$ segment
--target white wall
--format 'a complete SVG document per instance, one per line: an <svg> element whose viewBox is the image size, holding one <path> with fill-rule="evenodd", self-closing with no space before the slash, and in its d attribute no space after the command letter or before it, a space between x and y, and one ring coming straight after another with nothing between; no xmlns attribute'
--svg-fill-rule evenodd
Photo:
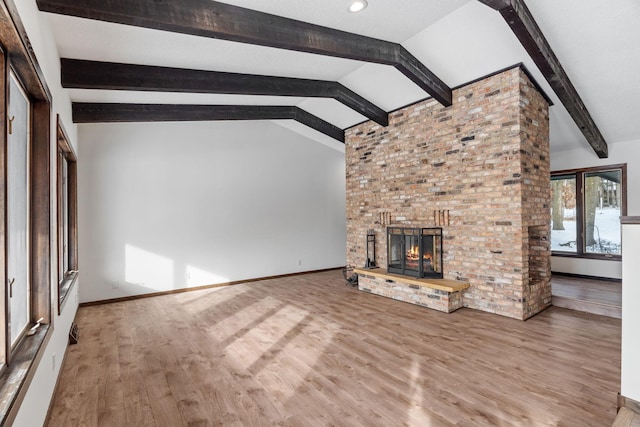
<svg viewBox="0 0 640 427"><path fill-rule="evenodd" d="M83 285L80 291L81 302L100 300L238 280L342 266L345 262L345 166L343 153L308 139L270 122L184 122L178 123L112 124L79 125L79 260L83 273Z"/></svg>
<svg viewBox="0 0 640 427"><path fill-rule="evenodd" d="M605 159L599 159L590 147L584 147L580 149L560 152L551 153L551 171L579 168L602 166L625 163L627 164L627 216L640 216L640 140L625 142L620 142L609 144L609 157ZM552 271L620 279L622 278L622 264L618 261L584 259L565 257L552 257ZM623 253L629 253L623 242Z"/></svg>
<svg viewBox="0 0 640 427"><path fill-rule="evenodd" d="M640 330L640 311L637 306L640 299L640 265L637 261L637 254L640 253L640 224L623 224L623 243L627 252L636 255L632 257L623 257L622 273L623 277L622 286L622 343L621 366L621 394L626 397L640 402L640 358L640 342L638 338L638 330Z"/></svg>
<svg viewBox="0 0 640 427"><path fill-rule="evenodd" d="M68 95L62 88L60 82L60 67L58 55L48 23L38 11L34 0L14 1L17 8L53 98L51 121L51 210L52 214L51 225L53 231L51 244L52 252L51 264L52 268L51 282L53 287L51 291L52 303L52 321L53 333L44 351L43 355L21 405L13 425L17 427L21 426L30 427L42 425L45 419L49 403L52 396L67 344L69 330L78 306L78 297L77 293L80 279L70 291L61 314L58 316L57 303L57 274L54 268L57 264L56 221L56 162L56 114L60 114L71 143L77 153L77 131L71 120L71 105Z"/></svg>

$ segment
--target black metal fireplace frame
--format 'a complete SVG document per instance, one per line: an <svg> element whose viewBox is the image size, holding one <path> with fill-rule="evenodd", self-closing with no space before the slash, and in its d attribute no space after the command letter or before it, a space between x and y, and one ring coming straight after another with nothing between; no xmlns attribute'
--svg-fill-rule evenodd
<svg viewBox="0 0 640 427"><path fill-rule="evenodd" d="M441 227L430 227L426 228L420 227L387 227L387 272L420 278L428 278L443 279L443 255L442 248L443 240ZM406 246L406 236L419 236L418 269L408 269L406 259L407 254L404 249ZM430 238L434 239L433 244L434 253L432 255L436 263L436 271L425 271L423 253L423 239ZM392 235L401 235L401 247L403 248L400 253L402 260L400 269L391 264Z"/></svg>

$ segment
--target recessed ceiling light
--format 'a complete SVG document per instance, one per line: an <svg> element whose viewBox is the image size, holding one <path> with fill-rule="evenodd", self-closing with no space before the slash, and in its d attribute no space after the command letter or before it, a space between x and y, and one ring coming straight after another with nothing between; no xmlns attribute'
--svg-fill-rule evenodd
<svg viewBox="0 0 640 427"><path fill-rule="evenodd" d="M350 12L355 13L360 12L365 9L368 5L367 1L365 0L356 0L352 1L348 9Z"/></svg>

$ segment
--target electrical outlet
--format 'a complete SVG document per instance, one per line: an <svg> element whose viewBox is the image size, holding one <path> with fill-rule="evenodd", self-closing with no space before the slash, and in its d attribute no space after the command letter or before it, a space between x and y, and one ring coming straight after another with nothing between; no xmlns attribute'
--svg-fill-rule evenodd
<svg viewBox="0 0 640 427"><path fill-rule="evenodd" d="M120 285L119 282L120 281L112 281L112 289L118 289Z"/></svg>
<svg viewBox="0 0 640 427"><path fill-rule="evenodd" d="M298 266L301 266L302 264L302 260L298 260L297 263Z"/></svg>

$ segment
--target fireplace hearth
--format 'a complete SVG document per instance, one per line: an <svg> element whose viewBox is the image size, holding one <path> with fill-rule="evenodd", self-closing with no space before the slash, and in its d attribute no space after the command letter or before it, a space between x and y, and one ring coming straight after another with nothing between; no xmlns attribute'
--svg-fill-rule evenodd
<svg viewBox="0 0 640 427"><path fill-rule="evenodd" d="M387 243L388 259L387 272L421 278L443 278L442 239L442 228L421 228L387 227Z"/></svg>

